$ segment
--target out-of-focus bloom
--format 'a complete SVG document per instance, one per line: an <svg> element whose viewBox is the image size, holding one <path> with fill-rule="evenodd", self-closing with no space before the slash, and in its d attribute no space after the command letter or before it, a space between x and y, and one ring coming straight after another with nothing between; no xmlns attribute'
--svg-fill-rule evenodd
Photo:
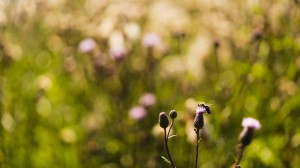
<svg viewBox="0 0 300 168"><path fill-rule="evenodd" d="M198 102L193 98L188 98L187 100L186 98L184 105L185 103L185 109L186 107L187 111L192 112L193 111L195 106L196 106Z"/></svg>
<svg viewBox="0 0 300 168"><path fill-rule="evenodd" d="M259 129L261 126L259 121L253 118L249 117L245 118L244 118L242 122L242 125L245 129L246 127L249 128Z"/></svg>
<svg viewBox="0 0 300 168"><path fill-rule="evenodd" d="M95 131L102 127L104 125L105 121L100 113L88 113L88 114L84 116L81 123L83 128L84 128L85 131L90 133Z"/></svg>
<svg viewBox="0 0 300 168"><path fill-rule="evenodd" d="M109 52L112 59L119 59L123 58L126 54L126 50L125 47L121 46L113 46L115 47L111 47Z"/></svg>
<svg viewBox="0 0 300 168"><path fill-rule="evenodd" d="M93 50L96 46L96 42L91 38L87 38L83 40L79 43L79 44L78 48L80 52L85 53L87 53Z"/></svg>
<svg viewBox="0 0 300 168"><path fill-rule="evenodd" d="M156 101L156 98L154 94L150 93L146 93L142 95L139 99L139 104L146 107L153 105Z"/></svg>
<svg viewBox="0 0 300 168"><path fill-rule="evenodd" d="M109 17L105 17L102 21L97 27L96 29L96 33L100 38L107 39L113 31L115 26L117 23L117 19L115 17L111 16Z"/></svg>
<svg viewBox="0 0 300 168"><path fill-rule="evenodd" d="M244 118L242 122L242 125L244 128L239 137L240 144L238 145L243 148L251 143L253 137L253 133L255 129L259 129L261 126L258 120L254 119L255 118L247 117L249 118Z"/></svg>
<svg viewBox="0 0 300 168"><path fill-rule="evenodd" d="M0 115L1 119L1 123L4 129L5 130L9 132L13 132L14 129L16 124L15 125L15 121L13 117L10 113L6 113L5 111L1 117Z"/></svg>
<svg viewBox="0 0 300 168"><path fill-rule="evenodd" d="M37 82L39 89L44 90L46 90L51 89L52 85L52 81L51 78L45 75L42 75L38 77Z"/></svg>
<svg viewBox="0 0 300 168"><path fill-rule="evenodd" d="M186 138L187 142L191 144L194 144L196 140L196 135L194 129L193 121L192 120L188 120L185 124L185 128Z"/></svg>
<svg viewBox="0 0 300 168"><path fill-rule="evenodd" d="M146 115L147 112L146 112L145 108L140 106L138 106L131 108L129 111L129 118L133 119L134 120L139 120L143 119Z"/></svg>
<svg viewBox="0 0 300 168"><path fill-rule="evenodd" d="M132 23L127 23L124 27L124 32L126 36L129 40L133 41L137 40L140 36L140 28L138 24L134 22L130 22Z"/></svg>
<svg viewBox="0 0 300 168"><path fill-rule="evenodd" d="M188 48L187 53L185 60L186 71L193 77L194 77L194 82L199 82L205 78L205 75L208 73L205 73L204 63L205 57L207 57L209 54L210 50L209 50L211 43L211 39L208 38L208 37L200 35L197 36L199 37L195 37L195 40L191 42Z"/></svg>
<svg viewBox="0 0 300 168"><path fill-rule="evenodd" d="M65 143L70 144L74 143L76 140L77 139L76 134L74 130L70 128L63 128L60 132L60 136L61 140Z"/></svg>
<svg viewBox="0 0 300 168"><path fill-rule="evenodd" d="M112 33L109 38L109 42L110 50L109 50L111 58L115 59L119 59L123 58L126 54L126 51L124 38L122 32L118 31L116 31Z"/></svg>
<svg viewBox="0 0 300 168"><path fill-rule="evenodd" d="M142 41L143 46L150 48L155 46L159 44L160 44L160 39L158 35L154 33L147 33L149 34L145 34Z"/></svg>
<svg viewBox="0 0 300 168"><path fill-rule="evenodd" d="M152 25L153 29L158 29L155 31L164 32L170 32L174 34L184 34L190 25L191 21L191 20L188 13L182 6L176 5L171 1L156 1L150 6L148 14L149 18L149 23ZM164 25L164 29L162 31L161 29L161 25Z"/></svg>
<svg viewBox="0 0 300 168"><path fill-rule="evenodd" d="M166 113L165 112L161 112L159 115L159 123L160 127L166 129L168 127L169 123L168 117Z"/></svg>
<svg viewBox="0 0 300 168"><path fill-rule="evenodd" d="M152 128L152 132L151 130L153 136L158 137L162 137L160 136L164 135L164 133L163 128L162 130L159 124L154 124L156 125ZM172 134L172 130L171 128L170 134Z"/></svg>

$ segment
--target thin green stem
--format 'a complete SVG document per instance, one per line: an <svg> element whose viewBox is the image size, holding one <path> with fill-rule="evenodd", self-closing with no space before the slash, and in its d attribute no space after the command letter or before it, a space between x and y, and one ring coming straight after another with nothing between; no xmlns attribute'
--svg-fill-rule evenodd
<svg viewBox="0 0 300 168"><path fill-rule="evenodd" d="M169 153L168 142L168 138L166 133L166 129L164 127L164 140L165 146L167 153L168 157L173 168L176 168L171 156L170 151Z"/></svg>
<svg viewBox="0 0 300 168"><path fill-rule="evenodd" d="M199 142L200 138L199 131L200 133L199 129L195 129L196 137L196 141L197 139L196 144L196 153L195 164L195 168L199 167L198 166L198 154Z"/></svg>

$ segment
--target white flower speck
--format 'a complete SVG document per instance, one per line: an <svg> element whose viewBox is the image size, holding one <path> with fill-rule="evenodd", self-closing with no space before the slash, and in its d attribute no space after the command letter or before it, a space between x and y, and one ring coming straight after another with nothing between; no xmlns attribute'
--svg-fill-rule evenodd
<svg viewBox="0 0 300 168"><path fill-rule="evenodd" d="M201 106L196 108L196 113L205 113L206 111L207 110L203 107Z"/></svg>
<svg viewBox="0 0 300 168"><path fill-rule="evenodd" d="M252 128L257 129L261 128L261 125L259 121L251 117L246 117L248 118L244 118L242 122L242 126L245 128Z"/></svg>

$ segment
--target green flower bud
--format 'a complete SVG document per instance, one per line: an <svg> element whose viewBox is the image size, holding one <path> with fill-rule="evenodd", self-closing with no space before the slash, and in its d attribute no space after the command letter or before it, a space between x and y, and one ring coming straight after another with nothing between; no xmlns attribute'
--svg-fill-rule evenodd
<svg viewBox="0 0 300 168"><path fill-rule="evenodd" d="M176 117L177 119L177 112L175 110L171 110L169 114L170 118L174 120Z"/></svg>
<svg viewBox="0 0 300 168"><path fill-rule="evenodd" d="M169 123L168 117L166 113L165 112L161 112L159 115L159 124L161 128L165 128L164 129L168 127Z"/></svg>

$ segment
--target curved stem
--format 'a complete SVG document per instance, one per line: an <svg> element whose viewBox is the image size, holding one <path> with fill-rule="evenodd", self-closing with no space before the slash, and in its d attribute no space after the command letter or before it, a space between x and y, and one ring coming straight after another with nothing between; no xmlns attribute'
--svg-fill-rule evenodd
<svg viewBox="0 0 300 168"><path fill-rule="evenodd" d="M196 137L197 141L196 144L196 153L195 164L195 168L199 167L198 166L198 155L199 141L200 138L199 133L199 129L195 129Z"/></svg>
<svg viewBox="0 0 300 168"><path fill-rule="evenodd" d="M244 146L241 144L239 144L237 148L239 149L237 149L238 151L238 155L237 162L235 164L236 166L239 165L240 162L242 158L244 150Z"/></svg>
<svg viewBox="0 0 300 168"><path fill-rule="evenodd" d="M167 153L168 157L173 168L176 168L170 154L168 146L168 138L166 133L166 129L164 129L164 140L165 146Z"/></svg>
<svg viewBox="0 0 300 168"><path fill-rule="evenodd" d="M167 138L169 138L169 135L173 125L174 121L173 119L170 126L170 127L167 134Z"/></svg>

